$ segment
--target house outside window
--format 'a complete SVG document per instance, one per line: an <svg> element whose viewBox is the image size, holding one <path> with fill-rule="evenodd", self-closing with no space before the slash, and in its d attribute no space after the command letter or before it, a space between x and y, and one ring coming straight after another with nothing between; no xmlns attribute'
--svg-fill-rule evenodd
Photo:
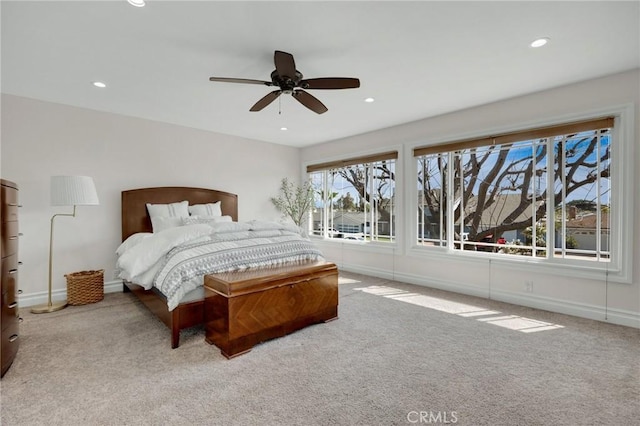
<svg viewBox="0 0 640 426"><path fill-rule="evenodd" d="M449 250L484 252L543 259L611 262L611 242L612 172L611 152L615 145L612 134L614 118L606 118L511 133L493 137L451 143L441 146L415 148L414 153L417 169L417 245L424 247L443 247Z"/></svg>
<svg viewBox="0 0 640 426"><path fill-rule="evenodd" d="M310 234L330 239L337 239L367 242L394 242L396 237L395 228L396 213L395 202L395 180L397 151L375 155L309 166L306 171L315 191L315 203L310 222Z"/></svg>

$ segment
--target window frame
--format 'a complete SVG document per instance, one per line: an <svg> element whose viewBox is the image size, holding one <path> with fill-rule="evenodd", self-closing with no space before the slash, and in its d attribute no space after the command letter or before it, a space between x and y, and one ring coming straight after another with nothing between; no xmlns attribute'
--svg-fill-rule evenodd
<svg viewBox="0 0 640 426"><path fill-rule="evenodd" d="M366 240L362 241L339 238L327 238L327 230L321 235L315 235L310 226L309 237L327 244L347 244L352 247L358 249L362 248L377 251L390 249L395 253L400 246L399 242L404 241L403 232L405 228L402 223L404 219L402 206L404 190L403 182L404 170L401 163L403 162L402 146L386 146L384 150L363 153L359 155L344 156L319 162L309 162L302 165L302 175L307 181L312 173L361 164L368 164L383 160L394 160L394 197L393 212L395 223L393 227L395 234L391 241ZM323 209L323 219L326 224L328 213L327 209ZM312 212L310 212L309 224L313 225ZM328 184L325 174L323 181L325 186Z"/></svg>
<svg viewBox="0 0 640 426"><path fill-rule="evenodd" d="M491 129L471 134L453 135L446 138L432 139L413 143L406 151L404 158L406 181L412 183L405 187L408 203L404 204L408 211L404 216L407 220L407 253L413 256L450 258L455 257L498 264L502 267L524 268L536 272L625 283L631 283L633 272L632 256L633 252L633 215L623 213L632 211L635 204L635 195L633 191L634 127L634 105L629 105L604 109L586 114L567 116L549 120ZM418 197L415 192L418 173L417 157L414 152L423 148L449 151L448 145L459 141L476 140L487 141L493 138L484 135L525 132L529 129L562 126L568 123L598 119L604 116L614 117L614 125L611 131L611 138L615 145L611 153L611 186L612 190L610 212L611 262L597 262L549 257L541 258L525 256L506 256L502 254L457 250L451 249L449 243L446 247L436 246L426 246L418 244ZM447 223L447 234L451 235L451 225Z"/></svg>

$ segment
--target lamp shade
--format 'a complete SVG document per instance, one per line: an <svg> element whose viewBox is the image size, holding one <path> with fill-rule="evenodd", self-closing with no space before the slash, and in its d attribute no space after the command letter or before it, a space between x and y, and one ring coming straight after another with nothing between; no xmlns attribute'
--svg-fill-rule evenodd
<svg viewBox="0 0 640 426"><path fill-rule="evenodd" d="M92 178L85 176L51 176L51 206L58 206L87 205L98 205L99 202L95 186Z"/></svg>

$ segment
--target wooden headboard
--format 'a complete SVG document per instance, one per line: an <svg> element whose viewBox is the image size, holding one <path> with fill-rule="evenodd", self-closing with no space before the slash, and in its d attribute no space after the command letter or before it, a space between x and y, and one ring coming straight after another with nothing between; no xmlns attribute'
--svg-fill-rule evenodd
<svg viewBox="0 0 640 426"><path fill-rule="evenodd" d="M152 225L146 207L146 203L157 204L173 203L187 200L190 205L211 203L221 201L222 214L231 216L235 222L238 218L238 212L237 195L230 193L209 189L184 187L154 187L152 188L144 188L122 191L122 242L134 233L143 232L152 232Z"/></svg>

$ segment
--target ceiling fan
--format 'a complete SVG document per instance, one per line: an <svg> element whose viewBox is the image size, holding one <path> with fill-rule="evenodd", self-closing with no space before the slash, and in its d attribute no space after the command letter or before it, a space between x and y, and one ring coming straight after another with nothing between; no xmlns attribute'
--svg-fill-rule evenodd
<svg viewBox="0 0 640 426"><path fill-rule="evenodd" d="M303 105L314 112L321 114L328 110L326 106L315 97L302 89L347 89L360 87L360 81L356 78L330 77L322 78L303 79L303 75L296 68L293 55L282 51L275 51L274 56L275 69L271 74L271 81L235 78L210 77L209 81L251 84L257 84L280 87L279 89L271 92L262 98L251 107L250 111L259 111L263 109L283 94L290 94Z"/></svg>

